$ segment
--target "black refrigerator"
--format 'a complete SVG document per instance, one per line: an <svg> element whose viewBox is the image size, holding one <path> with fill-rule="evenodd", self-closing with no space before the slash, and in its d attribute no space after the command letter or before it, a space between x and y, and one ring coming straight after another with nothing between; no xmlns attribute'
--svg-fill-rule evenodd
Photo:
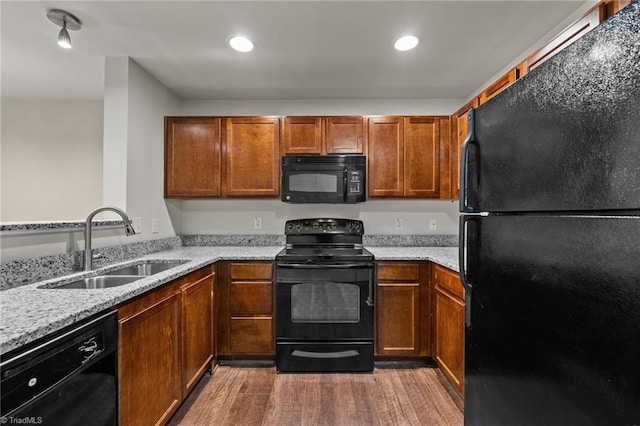
<svg viewBox="0 0 640 426"><path fill-rule="evenodd" d="M640 425L640 6L637 0L492 99L469 113L469 136L463 148L461 171L460 268L466 296L464 425L499 426L548 425Z"/></svg>

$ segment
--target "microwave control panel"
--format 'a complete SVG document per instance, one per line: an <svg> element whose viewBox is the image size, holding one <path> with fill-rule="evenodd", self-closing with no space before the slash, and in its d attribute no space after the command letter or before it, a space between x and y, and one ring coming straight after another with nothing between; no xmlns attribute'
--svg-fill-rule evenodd
<svg viewBox="0 0 640 426"><path fill-rule="evenodd" d="M348 194L359 194L363 193L362 175L362 171L348 171Z"/></svg>

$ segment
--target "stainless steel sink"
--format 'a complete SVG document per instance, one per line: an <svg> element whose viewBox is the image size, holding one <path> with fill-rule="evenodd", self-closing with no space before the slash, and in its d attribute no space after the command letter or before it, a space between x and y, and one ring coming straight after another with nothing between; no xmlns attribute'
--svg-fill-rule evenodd
<svg viewBox="0 0 640 426"><path fill-rule="evenodd" d="M170 269L187 262L186 260L171 260L167 261L153 260L122 268L107 272L97 271L102 275L77 280L63 285L53 285L38 287L42 289L102 289L116 287L134 282L144 278Z"/></svg>
<svg viewBox="0 0 640 426"><path fill-rule="evenodd" d="M105 275L114 276L130 275L141 276L147 276L162 272L184 263L184 261L174 261L170 262L147 262L119 269L105 273Z"/></svg>
<svg viewBox="0 0 640 426"><path fill-rule="evenodd" d="M98 276L82 279L62 285L48 288L52 289L102 289L120 286L142 279L144 277L138 276L116 276L112 275L110 276Z"/></svg>

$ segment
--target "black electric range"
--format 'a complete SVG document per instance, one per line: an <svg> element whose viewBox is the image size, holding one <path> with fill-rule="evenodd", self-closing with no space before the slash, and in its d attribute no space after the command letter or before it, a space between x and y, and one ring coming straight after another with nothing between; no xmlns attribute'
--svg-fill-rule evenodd
<svg viewBox="0 0 640 426"><path fill-rule="evenodd" d="M285 226L286 246L276 257L276 364L278 372L340 372L373 371L373 330L374 312L373 303L374 255L362 247L364 228L362 221L346 219L317 218L287 221Z"/></svg>

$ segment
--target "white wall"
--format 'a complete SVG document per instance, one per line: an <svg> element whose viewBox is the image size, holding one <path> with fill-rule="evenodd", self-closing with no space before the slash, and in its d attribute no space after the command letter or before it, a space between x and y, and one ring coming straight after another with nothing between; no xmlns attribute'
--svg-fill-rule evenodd
<svg viewBox="0 0 640 426"><path fill-rule="evenodd" d="M458 202L435 200L376 200L358 204L346 205L314 204L301 205L284 203L278 200L192 200L181 202L181 224L177 232L181 234L283 234L285 221L291 219L322 217L340 217L364 220L366 235L403 235L458 234ZM254 217L262 218L262 229L254 229ZM403 229L395 229L395 218L403 218ZM437 219L437 230L429 230L429 219Z"/></svg>
<svg viewBox="0 0 640 426"><path fill-rule="evenodd" d="M4 222L15 221L70 220L79 219L100 204L102 199L102 155L103 101L22 101L2 100L1 157L1 205L0 220Z"/></svg>
<svg viewBox="0 0 640 426"><path fill-rule="evenodd" d="M179 222L180 212L165 203L163 198L164 150L164 138L163 121L165 115L176 115L180 113L181 100L132 60L128 58L106 58L105 75L105 103L99 102L100 115L93 118L100 124L100 133L92 132L100 143L91 157L96 160L100 175L92 189L99 197L88 201L81 218L76 213L71 219L84 220L90 211L102 205L111 205L124 209L130 218L138 217L142 218L142 233L132 237L125 237L122 229L96 230L93 235L93 248L166 237L176 235L169 211ZM71 232L30 233L26 234L6 233L0 236L2 261L6 261L69 252L84 249L84 236L82 231ZM61 135L74 135L73 129L83 117L79 112L71 122L60 119ZM77 186L68 187L66 203L77 206L81 199ZM52 220L49 213L51 205L43 194L38 201L39 208L46 214L45 219ZM43 190L51 192L53 176L44 176L41 180ZM159 222L159 233L151 234L151 218L157 218ZM67 102L51 102L51 110L62 110ZM105 213L100 216L105 219L120 219L116 214ZM101 189L104 181L104 200ZM101 132L104 121L104 138ZM35 150L44 150L39 145Z"/></svg>
<svg viewBox="0 0 640 426"><path fill-rule="evenodd" d="M139 217L142 222L142 232L121 242L125 243L174 236L175 232L163 196L164 162L164 115L177 115L181 108L181 99L130 58L108 57L105 62L105 119L104 162L104 204L117 206L125 210L130 218ZM152 233L152 222L154 218L158 219L159 233ZM112 240L98 241L93 247L111 244Z"/></svg>
<svg viewBox="0 0 640 426"><path fill-rule="evenodd" d="M263 200L210 200L172 201L180 213L180 219L176 223L178 234L283 234L285 220L312 217L345 217L364 220L367 234L458 234L458 204L448 200L376 200L354 205L294 205L271 199ZM462 105L463 100L457 99L366 99L362 100L222 100L199 101L184 100L181 115L354 115L450 115ZM263 229L254 229L253 219L258 216L262 218ZM395 217L403 218L403 229L395 229ZM430 230L428 226L429 219L436 219L438 229Z"/></svg>

